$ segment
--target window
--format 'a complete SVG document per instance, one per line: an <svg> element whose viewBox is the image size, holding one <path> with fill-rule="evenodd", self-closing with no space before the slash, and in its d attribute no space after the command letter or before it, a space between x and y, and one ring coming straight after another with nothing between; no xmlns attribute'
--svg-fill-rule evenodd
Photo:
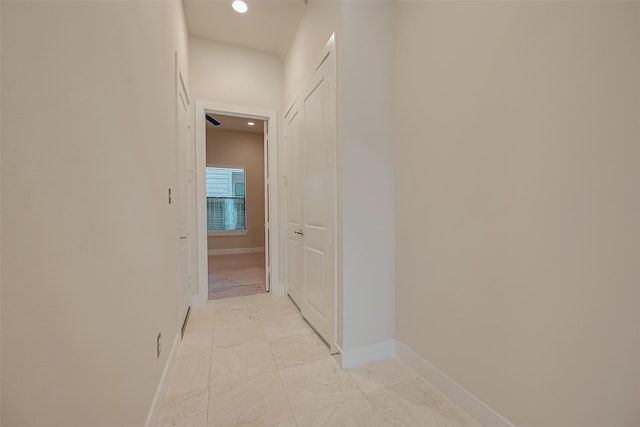
<svg viewBox="0 0 640 427"><path fill-rule="evenodd" d="M207 224L207 230L215 232L234 231L246 231L245 196L245 170L240 168L206 167Z"/></svg>

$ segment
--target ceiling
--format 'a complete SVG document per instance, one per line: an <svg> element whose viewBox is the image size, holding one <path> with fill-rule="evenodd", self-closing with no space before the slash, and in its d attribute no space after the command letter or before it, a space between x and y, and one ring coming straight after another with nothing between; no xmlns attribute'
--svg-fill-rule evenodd
<svg viewBox="0 0 640 427"><path fill-rule="evenodd" d="M231 6L232 0L183 0L184 9L189 35L192 36L272 53L284 58L297 29L306 7L306 0L245 0L248 6L248 11L242 15L234 11Z"/></svg>
<svg viewBox="0 0 640 427"><path fill-rule="evenodd" d="M231 131L238 131L262 134L264 130L264 120L250 119L238 117L227 116L216 114L208 114L220 122L220 126L215 126L206 120L206 126L207 130L211 129ZM254 122L255 126L249 126L247 122Z"/></svg>

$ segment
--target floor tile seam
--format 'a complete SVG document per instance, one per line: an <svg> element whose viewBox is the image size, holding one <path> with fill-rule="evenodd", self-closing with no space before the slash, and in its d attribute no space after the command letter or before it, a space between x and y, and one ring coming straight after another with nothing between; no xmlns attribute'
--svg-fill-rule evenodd
<svg viewBox="0 0 640 427"><path fill-rule="evenodd" d="M234 348L243 346L247 344L254 343L260 343L264 342L267 346L272 356L272 360L275 365L275 359L273 358L273 354L266 339L254 338L239 344L221 349L212 348L211 353L212 357L214 354L218 355L224 352L228 353L229 351L230 350ZM213 364L213 360L211 360L211 364Z"/></svg>
<svg viewBox="0 0 640 427"><path fill-rule="evenodd" d="M255 312L255 308L254 308L252 303L246 304L248 303L241 302L243 303L232 304L234 305L229 304L228 306L216 307L214 304L214 308L215 312L219 312L230 311L241 309L247 309L253 312ZM227 299L240 298L242 297L240 297L234 297L230 298Z"/></svg>
<svg viewBox="0 0 640 427"><path fill-rule="evenodd" d="M242 380L247 381L251 379L266 375L271 373L275 373L281 389L287 401L289 408L291 416L275 422L276 423L287 420L293 418L297 427L298 423L295 419L293 411L285 388L281 378L276 371L267 371L269 372L264 372L247 376L247 377L231 380L223 383L217 384L211 384L208 389L208 397L209 395L207 410L207 427L209 424L209 408L213 405L212 398L212 389L215 387L221 387L229 383L230 383ZM274 423L269 424L273 425Z"/></svg>
<svg viewBox="0 0 640 427"><path fill-rule="evenodd" d="M215 312L212 316L212 326L210 334L211 341L209 355L210 358L208 366L207 379L207 394L206 417L206 426L209 427L209 410L211 403L210 398L211 400L211 394L210 390L211 386L211 374L213 359L213 323L215 316Z"/></svg>
<svg viewBox="0 0 640 427"><path fill-rule="evenodd" d="M311 361L309 361L302 363L302 364L290 367L278 369L278 371L282 371L295 368L298 368L304 365L308 365L320 362L321 361L329 359L333 357L331 356ZM343 369L341 368L339 367L339 369Z"/></svg>
<svg viewBox="0 0 640 427"><path fill-rule="evenodd" d="M379 416L384 420L386 420L386 414L379 410L372 400L372 395L380 393L383 391L414 380L418 377L424 381L426 381L419 376L407 380L401 381L395 384L386 386L368 393L363 393L365 397L369 402ZM388 390L395 395L404 402L407 403L405 398L401 396L396 394L393 390Z"/></svg>
<svg viewBox="0 0 640 427"><path fill-rule="evenodd" d="M177 356L176 355L175 362L183 361L184 359L191 358L204 357L208 355L205 353L192 353L194 354L190 354Z"/></svg>
<svg viewBox="0 0 640 427"><path fill-rule="evenodd" d="M278 369L284 369L291 368L305 364L315 362L332 357L331 353L328 356L323 354L317 354L318 357L311 360L307 360L303 362L296 363L290 366L278 367ZM312 334L316 335L314 331L306 331L294 335L283 337L278 338L278 340L273 340L274 342L280 340L287 339L301 335L308 335ZM271 347L273 343L268 340L267 341L273 355L273 348ZM276 361L275 355L273 360ZM277 361L276 364L277 366Z"/></svg>
<svg viewBox="0 0 640 427"><path fill-rule="evenodd" d="M438 397L445 401L448 405L453 407L457 409L468 417L476 423L480 427L481 427L480 423L473 417L463 408L451 399L451 398L441 391L438 388L425 378L421 376L416 377L418 378L413 378L409 380L405 381L406 382L412 381L418 379L427 384L437 393Z"/></svg>
<svg viewBox="0 0 640 427"><path fill-rule="evenodd" d="M383 389L381 389L374 392L368 393L363 393L365 398L368 402L373 408L376 413L379 417L386 422L387 419L386 414L383 413L381 409L379 409L377 405L375 405L371 398L371 395L382 390Z"/></svg>
<svg viewBox="0 0 640 427"><path fill-rule="evenodd" d="M318 335L312 330L308 331L304 331L295 333L296 334L288 335L283 337L279 337L276 339L271 340L273 341L278 341L283 339L287 339L295 337L302 335L312 335L310 334ZM269 345L271 345L270 339L266 338L264 338L268 341Z"/></svg>
<svg viewBox="0 0 640 427"><path fill-rule="evenodd" d="M285 315L296 314L301 316L302 318L302 314L299 309L295 306L285 305L287 306L277 305L273 305L268 307L265 306L256 310L256 312L261 313L267 312L270 311L275 311L286 312Z"/></svg>
<svg viewBox="0 0 640 427"><path fill-rule="evenodd" d="M223 327L232 326L237 326L242 325L251 321L253 319L247 319L249 320L244 320L236 322L223 326L214 327L214 333L217 329L218 330Z"/></svg>
<svg viewBox="0 0 640 427"><path fill-rule="evenodd" d="M344 370L348 373L352 380L364 394L369 394L374 393L383 389L399 385L406 382L420 378L422 378L420 376L416 374L415 376L390 383L383 386L380 386L377 388L368 392L362 389L358 383L353 377L350 370Z"/></svg>
<svg viewBox="0 0 640 427"><path fill-rule="evenodd" d="M321 358L319 359L308 360L304 362L303 362L288 366L280 367L278 367L278 370L283 370L291 368L293 368L309 363L316 362L324 359Z"/></svg>
<svg viewBox="0 0 640 427"><path fill-rule="evenodd" d="M225 329L230 329L235 327L246 326L248 326L245 324L252 323L257 323L259 328L264 332L264 329L262 324L257 320L250 319L248 320L243 320L243 321L227 325L216 327L212 330L212 334L218 332L225 332Z"/></svg>
<svg viewBox="0 0 640 427"><path fill-rule="evenodd" d="M209 355L203 354L192 354L180 357L176 357L175 364L167 387L167 391L165 394L165 399L178 395L182 393L190 392L194 390L194 388L190 388L186 391L179 393L171 393L172 387L176 382L177 378L183 377L183 375L178 375L178 362L184 362L185 359L195 359L204 358ZM193 367L193 362L188 365ZM207 364L210 365L210 358Z"/></svg>
<svg viewBox="0 0 640 427"><path fill-rule="evenodd" d="M296 416L295 412L293 410L293 406L291 402L291 399L288 392L281 375L280 370L276 371L276 372L279 379L280 383L281 386L289 407L290 412L294 421L297 427L299 425Z"/></svg>
<svg viewBox="0 0 640 427"><path fill-rule="evenodd" d="M215 383L211 381L211 373L209 376L209 380L210 388L221 386L233 382L243 380L248 380L252 378L271 373L278 372L274 362L274 368L268 370L239 377L235 378L219 383Z"/></svg>
<svg viewBox="0 0 640 427"><path fill-rule="evenodd" d="M276 361L275 355L274 354L272 346L271 348L271 344L268 340L264 340L266 341L273 360L277 371L281 369Z"/></svg>
<svg viewBox="0 0 640 427"><path fill-rule="evenodd" d="M369 395L375 393L401 385L417 379L421 379L421 380L426 382L429 384L428 382L419 376L404 380L394 383L395 384L390 384L372 391L367 393L365 393L365 395Z"/></svg>
<svg viewBox="0 0 640 427"><path fill-rule="evenodd" d="M366 394L364 390L363 390L359 384L352 376L350 371L345 369L343 369L347 374L351 380L356 386L363 394L363 395Z"/></svg>
<svg viewBox="0 0 640 427"><path fill-rule="evenodd" d="M286 368L278 369L278 374L282 382L283 388L290 404L291 401L287 392L287 388L284 385L284 381L282 378L282 371L295 368L299 368L304 365L308 365L312 364L317 363L324 360L332 359L334 357L330 356L329 357L312 361L309 361L302 364ZM292 409L292 413L297 424L297 417L305 415L312 412L326 408L330 406L335 405L335 403L330 403L314 409L310 411L307 411L301 414L297 415L293 412L293 406ZM359 393L364 396L364 394L357 386L354 382ZM338 369L343 370L339 365L338 364Z"/></svg>
<svg viewBox="0 0 640 427"><path fill-rule="evenodd" d="M182 341L184 341L184 339L192 335L199 334L204 334L208 332L206 331L199 331L195 330L197 331L185 331L185 333L183 337L182 336Z"/></svg>
<svg viewBox="0 0 640 427"><path fill-rule="evenodd" d="M265 307L259 308L254 306L254 311L257 317L263 318L262 314L266 312L280 311L281 312L286 311L285 315L290 314L301 314L296 310L294 310L290 307L276 307L278 306Z"/></svg>
<svg viewBox="0 0 640 427"><path fill-rule="evenodd" d="M300 320L296 319L289 319L283 318L285 319L272 320L274 319L264 320L259 320L264 328L274 328L286 326L290 326L289 325L300 328L303 326L297 322Z"/></svg>
<svg viewBox="0 0 640 427"><path fill-rule="evenodd" d="M301 418L312 413L320 411L330 407L339 405L356 399L360 397L365 397L363 393L358 390L362 396L355 396L347 399L338 403L329 403L315 408L311 410L308 410L296 415L293 411L292 407L292 412L293 416L298 424L298 418ZM372 406L371 402L367 402ZM285 392L286 394L286 387Z"/></svg>
<svg viewBox="0 0 640 427"><path fill-rule="evenodd" d="M258 305L254 302L254 306L257 312L262 312L266 311L279 309L280 310L289 310L293 312L299 311L296 307L286 302L276 300L271 302L265 303Z"/></svg>
<svg viewBox="0 0 640 427"><path fill-rule="evenodd" d="M235 347L239 347L250 343L263 342L267 343L268 346L268 341L263 337L254 337L242 342L222 348L213 346L212 351L211 349L211 354L218 353L222 352L223 351L229 350Z"/></svg>
<svg viewBox="0 0 640 427"><path fill-rule="evenodd" d="M447 396L436 388L428 381L422 377L418 375L419 376L391 385L387 386L369 393L364 393L365 397L374 408L379 415L385 420L385 415L375 406L371 400L370 396L399 385L418 379L430 385L439 395L439 397L443 398L447 403L460 410L463 414L467 415L470 419L477 423L477 427L481 427L477 420L476 420L470 415L462 408L454 402ZM397 394L392 390L389 391L393 393L400 399L404 402L408 404L413 405L413 403L408 401L402 396ZM429 410L433 412L435 408L429 407Z"/></svg>
<svg viewBox="0 0 640 427"><path fill-rule="evenodd" d="M237 326L243 325L245 323L249 323L246 321L242 321L240 322L234 323L227 325L214 328L212 332L219 332L221 328L223 328Z"/></svg>
<svg viewBox="0 0 640 427"><path fill-rule="evenodd" d="M176 360L183 358L187 356L199 355L203 355L206 354L202 351L196 351L198 352L184 354L180 354L176 356ZM209 352L211 352L211 349L213 340L211 335L208 337L210 338L209 347ZM182 350L182 346L184 342L184 338L183 337L181 344L180 352Z"/></svg>
<svg viewBox="0 0 640 427"><path fill-rule="evenodd" d="M268 324L287 324L287 318L285 317L281 319L275 320L262 320L257 314L257 317L260 321L262 323L263 327L267 325ZM311 331L315 333L315 332L306 321L302 315L302 314L298 312L299 313L295 313L296 321L301 321L305 324L304 325L306 328L304 332L306 332ZM299 334L297 333L295 334L291 334L294 335Z"/></svg>
<svg viewBox="0 0 640 427"><path fill-rule="evenodd" d="M280 383L280 386L285 397L292 417L293 418L296 425L298 427L298 423L295 417L291 403L291 401L284 385L284 382L281 376L274 357L273 352L269 343L267 341L267 345L271 354L273 362L276 367L276 374Z"/></svg>
<svg viewBox="0 0 640 427"><path fill-rule="evenodd" d="M332 403L312 410L304 412L298 415L294 415L294 419L298 425L298 419L306 416L312 413L321 411L329 407L342 405L360 398L364 398L371 407L375 410L375 408L369 400L364 395L361 391L361 395L352 397L338 403Z"/></svg>
<svg viewBox="0 0 640 427"><path fill-rule="evenodd" d="M207 386L204 386L196 388L187 391L183 391L179 393L175 393L170 395L169 394L165 395L164 403L163 408L171 401L174 401L188 395L206 391L208 392L209 387Z"/></svg>

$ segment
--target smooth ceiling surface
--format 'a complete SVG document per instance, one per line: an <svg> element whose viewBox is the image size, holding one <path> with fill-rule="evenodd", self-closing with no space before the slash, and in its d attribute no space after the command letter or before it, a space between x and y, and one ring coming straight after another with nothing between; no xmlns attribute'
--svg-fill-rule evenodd
<svg viewBox="0 0 640 427"><path fill-rule="evenodd" d="M184 0L183 4L189 35L201 38L268 52L284 57L294 36L307 4L302 0L245 0L248 6L248 11L244 14L239 14L232 9L230 0Z"/></svg>
<svg viewBox="0 0 640 427"><path fill-rule="evenodd" d="M227 116L216 114L208 114L220 122L220 126L215 126L206 120L206 128L211 129L231 131L238 131L263 134L264 128L264 120L252 119L237 117ZM249 126L247 122L254 122L255 126Z"/></svg>

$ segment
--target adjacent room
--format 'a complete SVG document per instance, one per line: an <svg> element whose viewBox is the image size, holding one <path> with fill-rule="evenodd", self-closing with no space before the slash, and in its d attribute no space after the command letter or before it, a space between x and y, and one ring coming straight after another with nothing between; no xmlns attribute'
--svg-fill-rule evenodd
<svg viewBox="0 0 640 427"><path fill-rule="evenodd" d="M265 249L265 210L264 121L239 117L208 114L206 132L206 183L208 274L208 299L219 299L266 292Z"/></svg>

